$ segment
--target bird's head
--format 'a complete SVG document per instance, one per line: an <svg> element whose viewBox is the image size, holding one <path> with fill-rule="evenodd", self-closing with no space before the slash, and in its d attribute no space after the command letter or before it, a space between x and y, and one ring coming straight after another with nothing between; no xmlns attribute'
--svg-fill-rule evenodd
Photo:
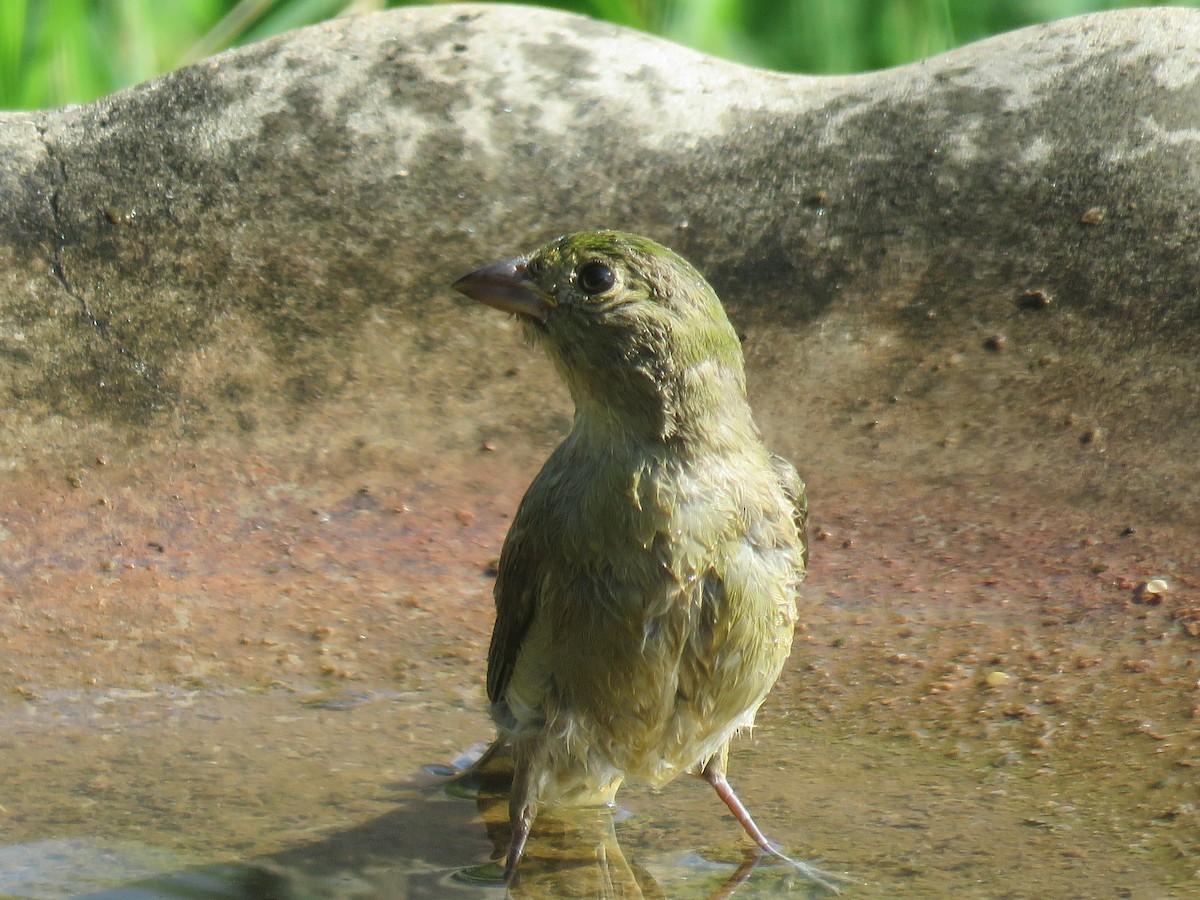
<svg viewBox="0 0 1200 900"><path fill-rule="evenodd" d="M525 256L489 265L455 282L452 288L474 299L518 316L534 339L543 344L568 385L580 416L608 420L629 430L649 431L661 439L677 436L689 422L732 401L744 404L743 364L739 341L715 293L695 268L672 251L642 236L616 231L595 231L566 235Z"/></svg>

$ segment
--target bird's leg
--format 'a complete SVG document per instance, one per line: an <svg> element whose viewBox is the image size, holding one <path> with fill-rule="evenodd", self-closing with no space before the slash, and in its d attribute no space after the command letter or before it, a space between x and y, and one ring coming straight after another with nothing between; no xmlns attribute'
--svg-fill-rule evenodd
<svg viewBox="0 0 1200 900"><path fill-rule="evenodd" d="M701 773L701 777L709 783L742 826L746 832L765 853L775 856L783 855L770 843L754 821L749 812L740 800L727 780L719 754L710 759Z"/></svg>
<svg viewBox="0 0 1200 900"><path fill-rule="evenodd" d="M510 808L511 828L510 844L505 864L504 875L505 882L511 883L515 880L516 868L521 858L530 832L535 815L535 810L528 805L519 810Z"/></svg>
<svg viewBox="0 0 1200 900"><path fill-rule="evenodd" d="M509 808L511 833L510 843L505 865L504 878L510 885L514 881L518 864L522 857L537 811L539 789L533 773L541 771L544 758L544 749L524 747L516 747L516 762L511 791Z"/></svg>
<svg viewBox="0 0 1200 900"><path fill-rule="evenodd" d="M788 863L805 879L836 894L840 894L840 890L829 880L839 877L787 856L769 842L729 783L724 770L725 754L723 750L709 759L699 776L711 785L718 795L742 826L747 834L758 846L763 853Z"/></svg>

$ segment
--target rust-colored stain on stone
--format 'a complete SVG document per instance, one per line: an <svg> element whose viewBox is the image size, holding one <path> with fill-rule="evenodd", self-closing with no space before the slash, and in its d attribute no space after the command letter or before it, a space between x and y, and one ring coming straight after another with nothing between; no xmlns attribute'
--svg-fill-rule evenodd
<svg viewBox="0 0 1200 900"><path fill-rule="evenodd" d="M368 847L403 808L423 817L419 770L490 737L482 688L491 613L489 570L523 486L540 460L535 450L502 447L485 455L450 456L416 475L397 468L304 472L270 454L167 454L135 470L108 462L49 492L39 480L7 495L3 519L7 565L0 600L1 684L12 729L4 743L4 820L9 842L33 841L46 831L91 835L98 820L160 846L163 831L185 830L165 844L195 861L231 853L285 858L302 843L321 859L331 835L366 821ZM917 878L923 890L952 890L956 866L987 879L1019 860L1044 884L1145 883L1154 868L1187 872L1196 821L1191 798L1200 715L1196 639L1186 628L1196 592L1196 558L1160 549L1191 546L1170 526L1141 525L1130 535L1116 522L1070 509L1045 509L1027 494L971 484L885 483L870 475L829 467L812 481L814 548L802 624L792 661L764 710L756 737L734 747L731 774L785 843L883 885ZM631 860L663 845L716 847L718 858L737 859L737 831L694 785L678 784L653 801L635 786L622 801L639 814L616 832ZM411 836L370 862L413 856L453 868L446 846ZM488 852L466 803L447 826L469 837L456 863L479 862ZM552 896L561 886L549 847L535 842L529 879ZM1136 587L1166 573L1172 590L1148 604ZM382 780L404 787L390 805L377 791ZM780 777L806 786L780 794ZM293 790L272 790L282 772ZM984 835L963 822L984 821Z"/></svg>

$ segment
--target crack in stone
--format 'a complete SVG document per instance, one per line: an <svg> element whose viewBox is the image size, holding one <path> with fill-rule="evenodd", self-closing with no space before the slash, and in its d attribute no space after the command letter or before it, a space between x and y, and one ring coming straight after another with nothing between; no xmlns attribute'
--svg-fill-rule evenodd
<svg viewBox="0 0 1200 900"><path fill-rule="evenodd" d="M65 248L66 236L61 223L60 195L67 182L67 176L65 164L56 154L46 136L47 128L43 123L36 125L37 132L50 160L55 165L57 172L49 202L55 230L55 241L50 262L52 271L67 295L78 302L84 316L103 337L108 338L106 324L100 321L91 311L85 299L76 293L65 274L62 262L62 253Z"/></svg>
<svg viewBox="0 0 1200 900"><path fill-rule="evenodd" d="M153 383L149 366L126 348L121 346L111 338L106 322L95 315L84 297L75 291L67 277L63 265L63 254L66 244L66 235L63 227L60 206L60 197L68 179L65 163L56 153L47 137L47 125L35 122L35 128L48 157L57 171L49 201L55 232L55 238L50 261L51 271L67 295L78 303L83 316L101 337L119 354L128 359L137 373Z"/></svg>

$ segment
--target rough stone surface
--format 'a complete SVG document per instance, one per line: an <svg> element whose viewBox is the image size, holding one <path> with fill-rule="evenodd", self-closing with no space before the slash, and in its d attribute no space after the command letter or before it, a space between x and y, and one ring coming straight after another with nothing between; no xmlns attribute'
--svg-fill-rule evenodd
<svg viewBox="0 0 1200 900"><path fill-rule="evenodd" d="M1200 12L1162 9L1108 13L1020 31L896 70L841 79L785 76L743 68L590 20L529 8L437 5L333 22L238 50L83 107L0 117L0 691L28 712L0 709L0 759L13 840L38 840L76 820L95 830L94 793L114 822L187 834L207 859L294 847L280 820L350 827L377 800L374 770L344 783L349 811L326 819L267 785L261 818L232 819L243 759L193 804L143 737L92 772L71 754L49 778L37 774L55 749L56 690L286 688L353 684L395 706L352 727L399 729L360 745L396 747L392 778L488 734L481 688L490 618L488 572L521 489L569 421L570 404L549 365L521 345L514 324L447 291L456 276L572 229L612 226L646 233L682 252L713 280L744 340L752 402L769 443L794 461L811 486L814 553L796 656L760 719L781 737L735 753L734 774L752 795L780 794L769 833L882 885L883 895L944 896L986 884L1032 894L1163 896L1195 886L1200 583ZM292 753L292 726L248 702L228 722L254 721L255 745ZM921 828L910 802L934 785L956 785ZM863 795L863 773L882 766L915 780ZM842 749L796 755L805 743L855 747L872 762L847 770ZM708 813L671 815L670 828L712 825ZM799 792L777 786L783 770L813 783ZM339 727L308 720L315 748ZM752 760L774 751L780 758L756 778ZM309 773L314 797L328 772Z"/></svg>
<svg viewBox="0 0 1200 900"><path fill-rule="evenodd" d="M84 107L0 119L4 163L0 351L4 454L12 471L87 432L209 434L299 420L315 405L337 403L346 416L360 411L364 376L377 391L404 396L433 447L461 437L448 422L500 403L493 377L513 353L502 322L447 295L444 284L464 268L579 227L617 226L649 233L694 259L724 296L772 393L808 391L804 357L790 359L787 377L771 361L820 329L834 342L869 335L866 363L900 374L906 355L1004 330L1010 351L990 362L997 380L1020 373L1022 383L955 393L986 419L999 407L1026 409L1035 395L1084 399L1113 439L1145 459L1188 446L1198 413L1193 350L1200 321L1200 220L1191 201L1200 172L1200 17L1174 9L1090 17L1018 32L894 71L849 78L786 77L742 68L602 24L547 12L467 6L342 20L235 51ZM1051 298L1045 309L1022 308L1028 289ZM862 389L886 393L883 373L871 370ZM432 393L447 395L430 420Z"/></svg>

